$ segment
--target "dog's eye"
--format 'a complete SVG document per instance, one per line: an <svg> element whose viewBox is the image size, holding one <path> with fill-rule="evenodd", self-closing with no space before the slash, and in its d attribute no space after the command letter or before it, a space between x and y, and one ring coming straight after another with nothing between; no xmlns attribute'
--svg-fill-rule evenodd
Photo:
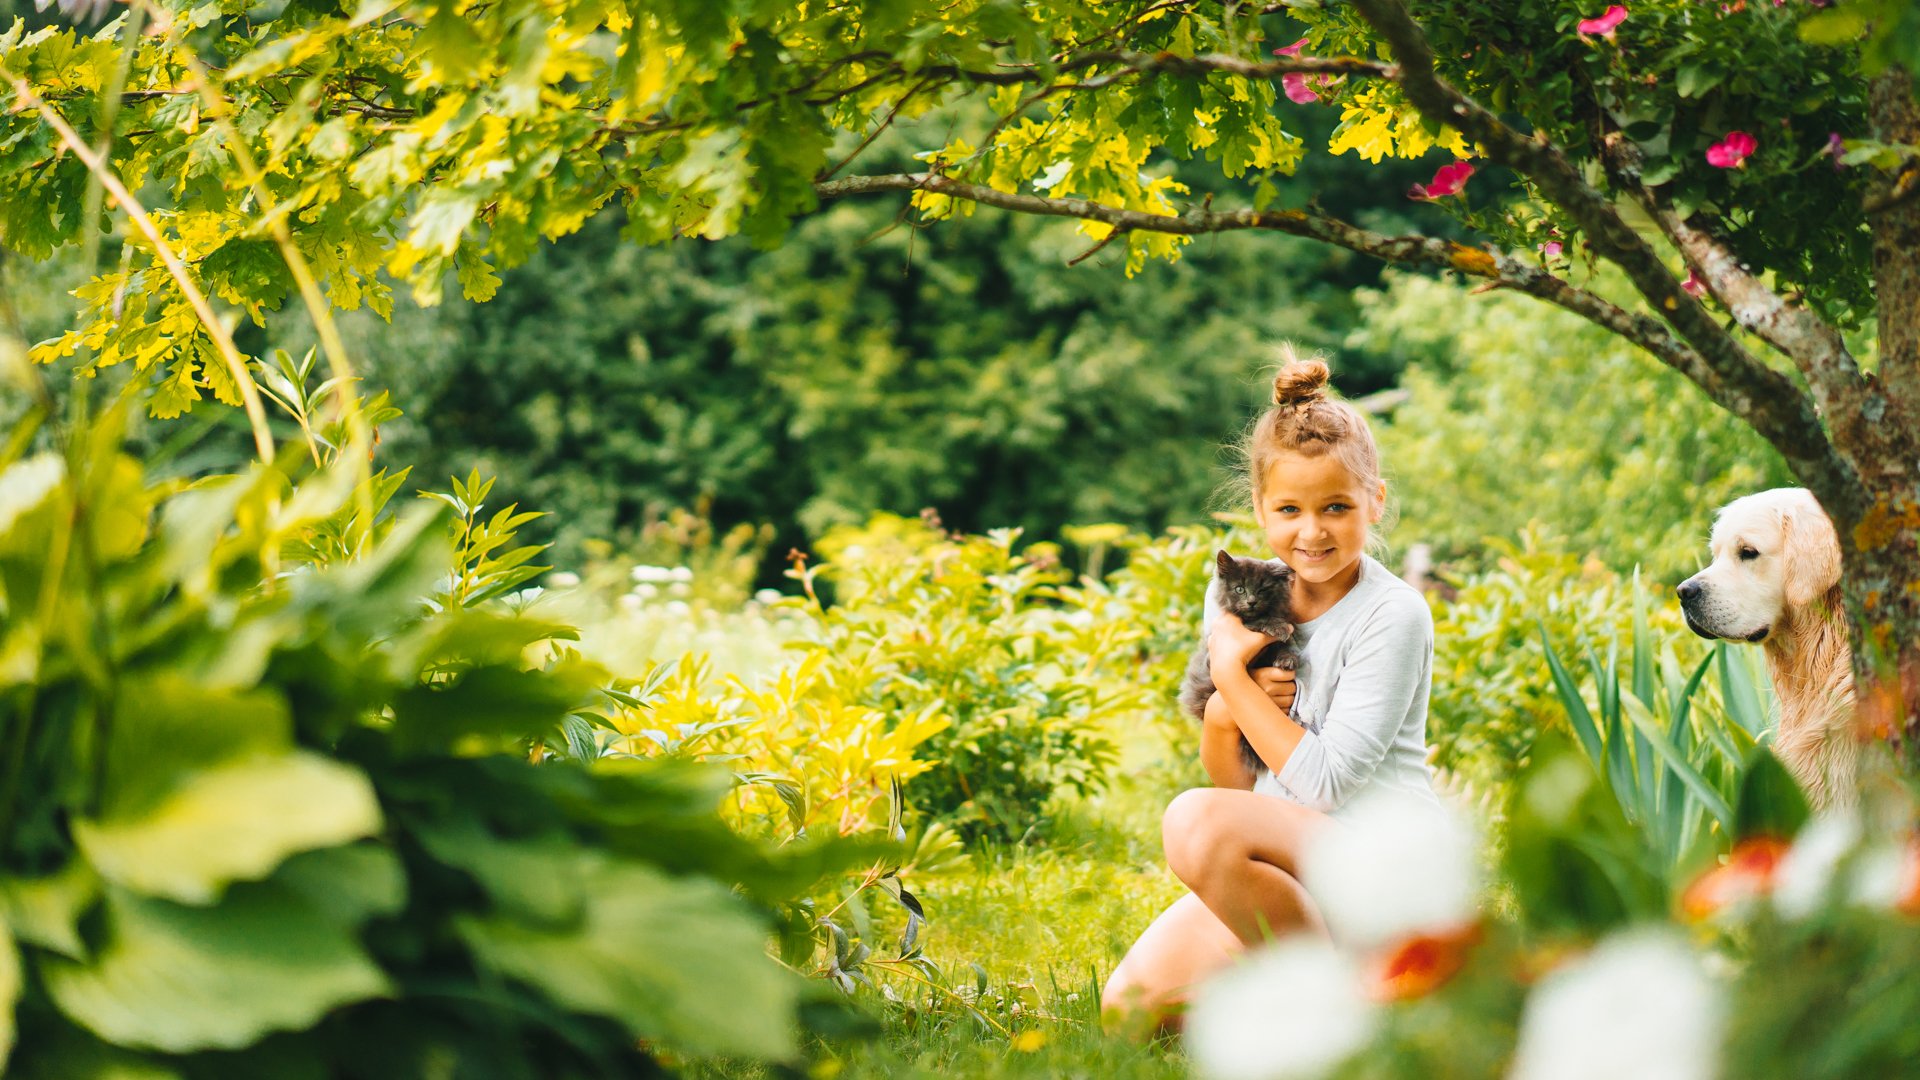
<svg viewBox="0 0 1920 1080"><path fill-rule="evenodd" d="M1749 547L1742 547L1739 551L1739 556L1742 561L1750 561L1759 557L1760 553L1756 549Z"/></svg>

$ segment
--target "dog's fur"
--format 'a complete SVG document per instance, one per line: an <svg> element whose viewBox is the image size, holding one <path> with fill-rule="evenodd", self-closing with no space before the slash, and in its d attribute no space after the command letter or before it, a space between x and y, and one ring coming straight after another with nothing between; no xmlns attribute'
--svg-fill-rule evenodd
<svg viewBox="0 0 1920 1080"><path fill-rule="evenodd" d="M1816 809L1852 803L1861 746L1854 732L1851 656L1840 588L1841 553L1835 529L1810 492L1799 488L1780 488L1737 499L1720 510L1709 541L1713 563L1678 587L1687 626L1703 637L1762 643L1779 709L1774 751L1800 782Z"/></svg>

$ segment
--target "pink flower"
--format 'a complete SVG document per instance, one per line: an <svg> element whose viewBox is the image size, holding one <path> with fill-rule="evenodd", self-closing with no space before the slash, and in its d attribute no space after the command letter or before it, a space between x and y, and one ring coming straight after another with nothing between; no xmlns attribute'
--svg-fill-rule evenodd
<svg viewBox="0 0 1920 1080"><path fill-rule="evenodd" d="M1439 168L1431 182L1426 185L1415 184L1410 191L1410 197L1429 201L1462 193L1465 182L1476 171L1469 162L1457 161Z"/></svg>
<svg viewBox="0 0 1920 1080"><path fill-rule="evenodd" d="M1560 257L1563 252L1563 244L1559 241L1549 241L1538 246L1544 258L1550 260Z"/></svg>
<svg viewBox="0 0 1920 1080"><path fill-rule="evenodd" d="M1608 7L1603 14L1595 18L1581 20L1576 27L1577 32L1583 35L1592 34L1601 34L1610 40L1614 39L1616 28L1629 16L1626 6L1617 4Z"/></svg>
<svg viewBox="0 0 1920 1080"><path fill-rule="evenodd" d="M1697 298L1703 295L1705 291L1704 284L1697 278L1697 274L1690 268L1688 277L1682 284L1682 289L1690 295Z"/></svg>
<svg viewBox="0 0 1920 1080"><path fill-rule="evenodd" d="M1301 104L1313 103L1319 100L1318 94L1307 85L1307 76L1303 73L1284 73L1281 79L1284 92L1287 98L1294 103ZM1297 57L1308 40L1304 37L1291 45L1273 50L1275 56Z"/></svg>
<svg viewBox="0 0 1920 1080"><path fill-rule="evenodd" d="M1827 142L1827 150L1833 161L1834 168L1837 172L1845 167L1844 157L1846 150L1844 141L1838 132L1831 132Z"/></svg>
<svg viewBox="0 0 1920 1080"><path fill-rule="evenodd" d="M1722 141L1711 146L1706 152L1706 158L1709 164L1722 168L1741 167L1745 159L1757 149L1757 140L1751 135L1742 131L1731 131Z"/></svg>

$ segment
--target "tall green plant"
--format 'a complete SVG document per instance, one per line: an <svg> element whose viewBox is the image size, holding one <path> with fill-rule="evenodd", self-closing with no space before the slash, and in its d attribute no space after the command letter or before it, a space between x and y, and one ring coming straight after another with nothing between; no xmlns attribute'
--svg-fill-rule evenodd
<svg viewBox="0 0 1920 1080"><path fill-rule="evenodd" d="M1579 745L1624 822L1641 837L1648 868L1660 879L1695 866L1745 833L1769 829L1791 833L1805 817L1805 799L1789 781L1782 790L1774 775L1782 770L1765 746L1773 727L1749 651L1722 641L1689 669L1679 663L1670 644L1659 641L1648 627L1646 597L1635 574L1628 666L1622 671L1617 641L1609 644L1604 662L1591 647L1584 654L1595 700L1591 706L1542 622L1540 632L1555 690ZM1710 669L1719 676L1718 698L1699 693Z"/></svg>

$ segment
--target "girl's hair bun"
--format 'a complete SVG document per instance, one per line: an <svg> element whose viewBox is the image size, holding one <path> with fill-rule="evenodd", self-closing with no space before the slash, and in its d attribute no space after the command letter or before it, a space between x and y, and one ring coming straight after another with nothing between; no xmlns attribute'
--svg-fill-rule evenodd
<svg viewBox="0 0 1920 1080"><path fill-rule="evenodd" d="M1284 364L1274 380L1273 391L1274 404L1282 406L1305 405L1325 398L1324 388L1329 380L1330 370L1325 362L1317 358L1299 359L1290 347L1283 349Z"/></svg>

